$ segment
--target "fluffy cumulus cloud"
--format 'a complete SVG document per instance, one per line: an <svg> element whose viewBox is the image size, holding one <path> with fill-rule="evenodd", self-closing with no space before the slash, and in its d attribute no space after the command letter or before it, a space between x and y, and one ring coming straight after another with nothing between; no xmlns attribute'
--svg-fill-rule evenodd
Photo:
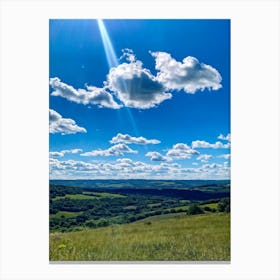
<svg viewBox="0 0 280 280"><path fill-rule="evenodd" d="M178 143L174 145L173 146L170 150L167 151L166 156L168 156L175 159L189 159L193 156L195 155L199 155L199 152L195 150L186 144L182 143Z"/></svg>
<svg viewBox="0 0 280 280"><path fill-rule="evenodd" d="M194 57L189 56L184 58L182 62L175 60L169 53L163 52L151 52L151 55L155 58L156 64L156 69L160 71L157 73L156 80L161 84L171 90L183 90L188 93L194 93L198 90L202 90L206 89L213 90L217 90L222 87L221 83L222 77L216 69L209 65L200 62Z"/></svg>
<svg viewBox="0 0 280 280"><path fill-rule="evenodd" d="M60 161L56 159L50 158L50 172L51 178L62 177L68 178L72 176L77 176L78 174L82 178L91 178L92 174L94 174L95 178L106 178L109 176L116 178L145 178L149 176L156 178L160 175L160 178L168 178L168 176L171 176L176 173L182 167L176 163L173 164L161 163L157 165L148 164L140 161L133 161L126 158L118 159L114 162L106 163L98 163L96 164L79 161L70 160L64 161Z"/></svg>
<svg viewBox="0 0 280 280"><path fill-rule="evenodd" d="M209 161L213 156L211 155L206 154L203 154L199 155L196 159L204 163Z"/></svg>
<svg viewBox="0 0 280 280"><path fill-rule="evenodd" d="M100 107L103 107L115 109L118 109L122 106L115 102L112 95L104 88L100 88L92 86L86 86L86 89L76 89L72 86L62 82L59 78L55 77L50 79L50 85L54 91L50 94L53 96L59 96L65 98L70 101L80 104L86 105L90 104L97 105Z"/></svg>
<svg viewBox="0 0 280 280"><path fill-rule="evenodd" d="M147 139L141 136L139 137L135 137L131 136L128 134L124 134L118 133L117 135L113 137L110 141L110 143L114 144L118 143L133 144L159 144L160 142L159 140L153 139Z"/></svg>
<svg viewBox="0 0 280 280"><path fill-rule="evenodd" d="M143 63L139 60L137 60L131 50L127 51L127 49L124 53L124 57L127 58L127 62L122 63L115 67L111 68L107 77L107 82L106 84L111 91L116 95L118 99L122 101L125 106L134 108L145 109L151 108L172 97L171 93L166 92L165 86L157 80L155 76L151 73L149 69L143 68Z"/></svg>
<svg viewBox="0 0 280 280"><path fill-rule="evenodd" d="M151 161L170 161L173 159L171 158L172 157L164 156L158 152L154 152L156 151L152 152L152 151L145 154L147 155L144 156L150 157Z"/></svg>
<svg viewBox="0 0 280 280"><path fill-rule="evenodd" d="M55 151L51 151L53 152L49 152L49 156L52 157L63 157L64 155L65 154L61 151L62 152Z"/></svg>
<svg viewBox="0 0 280 280"><path fill-rule="evenodd" d="M222 165L214 163L210 164L204 164L202 167L202 169L215 169L220 167L224 167Z"/></svg>
<svg viewBox="0 0 280 280"><path fill-rule="evenodd" d="M222 158L227 160L230 159L231 155L229 154L223 154L216 157L218 158Z"/></svg>
<svg viewBox="0 0 280 280"><path fill-rule="evenodd" d="M230 143L231 139L231 135L229 134L225 136L222 134L221 133L218 137L218 139L226 141L229 141Z"/></svg>
<svg viewBox="0 0 280 280"><path fill-rule="evenodd" d="M197 140L192 142L192 147L195 148L208 148L219 149L223 149L230 148L230 143L223 144L222 142L218 141L212 144L206 141L202 140Z"/></svg>
<svg viewBox="0 0 280 280"><path fill-rule="evenodd" d="M57 160L59 159L50 158L49 163L50 169L50 173L55 175L56 174L62 174L66 175L71 174L72 171L74 175L78 172L95 172L93 173L99 172L99 168L98 165L86 162L80 161L71 160L63 161Z"/></svg>
<svg viewBox="0 0 280 280"><path fill-rule="evenodd" d="M142 61L138 60L131 49L124 49L121 59L125 59L126 61L110 69L103 87L85 86L85 89L76 89L72 86L62 82L58 77L50 78L50 85L53 90L51 96L59 96L76 103L86 105L91 104L114 109L118 109L124 106L141 109L148 109L157 106L164 101L172 98L172 91L177 90L183 90L188 93L194 93L199 90L209 89L210 90L217 90L222 87L221 82L222 78L218 71L211 66L200 62L194 57L189 56L184 58L182 62L175 60L169 53L163 52L149 52L155 59L155 67L158 71L155 77L150 70L144 67Z"/></svg>
<svg viewBox="0 0 280 280"><path fill-rule="evenodd" d="M81 154L81 156L122 156L127 153L137 153L137 151L132 149L126 145L122 143L119 143L107 149L99 149L88 152Z"/></svg>
<svg viewBox="0 0 280 280"><path fill-rule="evenodd" d="M68 134L74 134L80 132L85 133L87 132L85 128L81 127L79 127L73 119L67 118L63 118L60 114L55 111L51 109L49 109L49 131L51 134L60 133L63 135Z"/></svg>
<svg viewBox="0 0 280 280"><path fill-rule="evenodd" d="M127 158L119 159L115 161L106 163L100 162L95 164L81 161L69 160L64 161L52 158L50 158L50 176L52 179L59 178L78 178L90 178L94 175L95 178L121 178L125 179L132 178L171 179L176 179L180 178L185 179L210 179L208 178L217 179L222 179L229 178L230 168L225 164L205 164L201 167L189 168L185 168L177 163L170 163L162 162L158 164L150 164L139 161L133 161Z"/></svg>
<svg viewBox="0 0 280 280"><path fill-rule="evenodd" d="M115 161L119 163L132 164L133 162L131 159L127 158L120 158Z"/></svg>
<svg viewBox="0 0 280 280"><path fill-rule="evenodd" d="M76 154L82 152L82 149L73 149L69 150L55 151L49 152L50 157L62 157L66 154Z"/></svg>

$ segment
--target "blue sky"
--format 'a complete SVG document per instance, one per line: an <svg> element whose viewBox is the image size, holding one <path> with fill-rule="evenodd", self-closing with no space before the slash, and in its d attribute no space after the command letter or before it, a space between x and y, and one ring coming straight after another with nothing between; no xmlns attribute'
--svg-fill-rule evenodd
<svg viewBox="0 0 280 280"><path fill-rule="evenodd" d="M50 64L50 179L146 178L157 179L229 179L230 173L230 20L50 20L49 38Z"/></svg>

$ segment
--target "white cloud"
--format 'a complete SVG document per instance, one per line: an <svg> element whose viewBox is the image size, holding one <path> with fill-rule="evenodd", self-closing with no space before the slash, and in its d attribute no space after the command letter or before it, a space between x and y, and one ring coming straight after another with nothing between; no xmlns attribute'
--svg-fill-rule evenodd
<svg viewBox="0 0 280 280"><path fill-rule="evenodd" d="M134 163L133 162L131 159L127 158L120 158L116 160L116 162L130 164Z"/></svg>
<svg viewBox="0 0 280 280"><path fill-rule="evenodd" d="M158 152L149 152L144 156L150 157L151 161L171 161L172 159L172 158L165 156L164 156Z"/></svg>
<svg viewBox="0 0 280 280"><path fill-rule="evenodd" d="M49 152L49 156L52 157L63 157L64 155L64 153L63 152L53 151L54 152Z"/></svg>
<svg viewBox="0 0 280 280"><path fill-rule="evenodd" d="M184 173L182 174L187 173L188 175L193 174L200 174L201 173L201 169L199 168L182 168L181 173ZM199 176L201 175L197 175Z"/></svg>
<svg viewBox="0 0 280 280"><path fill-rule="evenodd" d="M75 154L82 152L82 149L72 149L70 150L63 150L62 152L66 153Z"/></svg>
<svg viewBox="0 0 280 280"><path fill-rule="evenodd" d="M149 69L143 68L143 65L141 61L136 59L132 51L125 51L123 56L127 58L128 63L125 62L115 67L111 68L107 76L107 80L106 85L117 97L117 98L123 102L125 106L135 108L142 109L146 109L154 107L158 105L165 100L170 99L173 94L166 92L166 88L153 76Z"/></svg>
<svg viewBox="0 0 280 280"><path fill-rule="evenodd" d="M122 156L126 153L137 153L137 151L136 150L132 150L131 148L124 144L120 143L121 144L117 144L107 149L103 150L101 149L95 150L81 154L81 156Z"/></svg>
<svg viewBox="0 0 280 280"><path fill-rule="evenodd" d="M118 133L117 135L112 138L112 140L110 140L110 143L114 144L118 143L133 144L159 144L160 142L159 140L153 139L147 139L141 136L139 137L135 137L131 136L128 134L124 134Z"/></svg>
<svg viewBox="0 0 280 280"><path fill-rule="evenodd" d="M224 164L218 164L214 163L212 164L204 164L201 168L201 172L205 174L206 176L210 176L220 178L229 178L230 176L230 167Z"/></svg>
<svg viewBox="0 0 280 280"><path fill-rule="evenodd" d="M70 101L80 104L86 105L90 104L97 105L100 107L103 107L115 109L118 109L122 106L115 102L112 95L104 88L100 88L93 86L86 86L86 90L84 89L78 89L76 90L73 86L63 83L59 78L55 77L50 79L50 84L54 91L50 94L53 96L59 96L65 98Z"/></svg>
<svg viewBox="0 0 280 280"><path fill-rule="evenodd" d="M198 156L197 159L198 160L199 160L204 163L208 162L212 157L212 155L202 154Z"/></svg>
<svg viewBox="0 0 280 280"><path fill-rule="evenodd" d="M84 89L76 89L72 86L62 82L58 77L50 78L50 85L54 91L50 94L53 96L59 96L76 103L85 105L92 104L107 108L118 109L124 105L128 107L143 109L153 108L168 99L173 98L170 91L183 89L186 93L194 93L198 90L203 90L206 88L214 90L221 88L221 76L217 70L210 66L199 62L196 58L189 56L184 58L182 62L177 61L169 54L165 52L150 52L155 59L156 65L155 67L158 71L155 77L149 69L143 67L143 63L139 60L137 60L135 55L131 49L123 49L123 54L120 59L126 59L126 61L110 69L103 87L88 86ZM114 98L118 99L119 103L116 102Z"/></svg>
<svg viewBox="0 0 280 280"><path fill-rule="evenodd" d="M75 172L80 171L99 171L99 169L98 165L86 162L80 161L70 160L64 161L60 161L56 159L50 158L50 172L57 171L71 171Z"/></svg>
<svg viewBox="0 0 280 280"><path fill-rule="evenodd" d="M197 140L192 142L192 147L195 148L207 148L220 149L225 148L223 149L230 148L230 143L223 144L222 142L218 141L212 144L203 140Z"/></svg>
<svg viewBox="0 0 280 280"><path fill-rule="evenodd" d="M229 178L230 168L224 164L206 164L201 167L193 168L184 168L177 163L168 163L162 162L159 164L149 164L139 161L133 161L127 158L119 159L113 162L107 162L105 163L101 162L96 164L80 161L70 160L64 161L60 161L56 159L50 158L50 177L59 179L64 178L70 178L74 179L78 177L90 179L95 178L101 178L106 179L110 178L121 179L135 178L166 179L224 179Z"/></svg>
<svg viewBox="0 0 280 280"><path fill-rule="evenodd" d="M218 139L228 141L230 142L231 140L231 134L229 134L225 136L222 134L221 133L218 137Z"/></svg>
<svg viewBox="0 0 280 280"><path fill-rule="evenodd" d="M168 156L177 159L188 159L192 157L194 155L198 155L199 153L199 152L193 149L187 145L183 143L178 143L174 145L173 145L172 149L168 150L166 154Z"/></svg>
<svg viewBox="0 0 280 280"><path fill-rule="evenodd" d="M81 127L78 126L75 122L75 121L69 118L63 118L60 114L55 111L51 109L49 109L49 131L51 134L60 133L63 135L68 134L74 134L80 132L85 133L87 132L85 128Z"/></svg>
<svg viewBox="0 0 280 280"><path fill-rule="evenodd" d="M230 154L223 154L216 157L219 158L229 159L231 156Z"/></svg>
<svg viewBox="0 0 280 280"><path fill-rule="evenodd" d="M179 90L183 89L186 93L194 93L198 90L202 90L206 89L213 90L217 90L222 87L221 82L222 78L218 71L214 68L209 65L200 62L194 57L189 56L184 58L182 62L176 61L169 53L163 52L150 52L153 57L155 58L156 64L155 68L160 71L156 75L156 80L168 88L172 90Z"/></svg>
<svg viewBox="0 0 280 280"><path fill-rule="evenodd" d="M134 62L136 61L136 57L132 49L126 48L122 49L122 51L123 53L119 60L121 60L125 58L128 62Z"/></svg>
<svg viewBox="0 0 280 280"><path fill-rule="evenodd" d="M66 154L68 153L69 154L76 154L83 151L81 150L83 149L73 149L69 150L64 150L57 152L59 151L55 151L49 152L49 155L52 157L62 157Z"/></svg>
<svg viewBox="0 0 280 280"><path fill-rule="evenodd" d="M202 167L202 169L213 169L217 168L222 167L222 165L214 163L210 164L204 164Z"/></svg>
<svg viewBox="0 0 280 280"><path fill-rule="evenodd" d="M181 168L181 165L177 163L161 163L160 165L164 167L175 168Z"/></svg>

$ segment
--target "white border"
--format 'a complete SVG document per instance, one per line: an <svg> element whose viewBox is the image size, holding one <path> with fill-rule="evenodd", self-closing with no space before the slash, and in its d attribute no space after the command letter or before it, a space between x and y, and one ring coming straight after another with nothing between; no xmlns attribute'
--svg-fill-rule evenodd
<svg viewBox="0 0 280 280"><path fill-rule="evenodd" d="M256 1L155 1L50 1L2 0L0 4L1 34L1 171L1 191L0 195L1 219L1 247L0 278L5 279L140 279L280 279L279 262L279 159L279 33L279 2L270 0ZM48 136L47 132L48 120L48 18L231 18L232 58L232 127L232 259L231 264L166 265L56 265L48 263Z"/></svg>

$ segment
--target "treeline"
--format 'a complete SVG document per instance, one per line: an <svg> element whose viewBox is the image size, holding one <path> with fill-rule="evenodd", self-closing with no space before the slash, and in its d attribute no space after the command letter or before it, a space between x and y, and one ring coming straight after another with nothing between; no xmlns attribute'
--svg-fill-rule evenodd
<svg viewBox="0 0 280 280"><path fill-rule="evenodd" d="M67 194L81 194L83 193L83 189L79 187L66 187L62 185L53 185L51 184L49 188L50 199L61 196L65 196Z"/></svg>
<svg viewBox="0 0 280 280"><path fill-rule="evenodd" d="M105 197L97 199L79 199L61 198L56 200L50 199L50 213L54 214L60 211L78 212L90 210L97 216L101 215L101 216L113 214L123 212L132 212L136 213L148 207L148 204L155 204L159 203L163 207L171 207L180 204L179 199L165 199L161 197L151 197L136 195L132 195L124 197ZM132 206L136 206L133 208L128 208Z"/></svg>
<svg viewBox="0 0 280 280"><path fill-rule="evenodd" d="M191 204L188 209L186 213L189 215L204 214L202 213L209 212L222 212L229 213L230 211L230 198L224 198L220 200L217 205L217 211L215 208L211 208L208 206L203 206L203 204Z"/></svg>
<svg viewBox="0 0 280 280"><path fill-rule="evenodd" d="M186 213L187 215L191 215L204 214L208 212L223 212L230 213L230 200L226 198L219 201L217 209L197 204L191 204L187 210L180 208L176 209L172 208L163 209L159 209L151 211L141 212L140 210L134 211L131 209L127 209L122 212L114 213L110 211L100 208L100 212L92 211L87 211L80 214L75 217L68 217L62 216L58 218L50 218L50 230L58 230L63 232L78 229L78 227L84 227L95 228L107 226L114 224L122 224L129 223L149 217L159 215L175 213Z"/></svg>
<svg viewBox="0 0 280 280"><path fill-rule="evenodd" d="M114 224L121 224L134 222L148 217L165 214L187 212L182 209L166 209L164 210L159 210L147 212L136 214L129 213L112 216L105 216L101 218L91 217L89 213L84 213L75 217L68 217L62 216L59 218L50 218L50 230L58 230L63 232L78 229L79 226L86 227L94 228L106 226Z"/></svg>
<svg viewBox="0 0 280 280"><path fill-rule="evenodd" d="M50 231L69 231L77 229L80 227L88 227L92 228L105 226L113 224L120 224L133 222L151 216L173 213L186 212L186 206L190 205L187 214L191 215L201 213L218 211L223 212L230 211L229 204L229 197L225 197L219 198L220 195L216 193L213 195L205 194L200 191L189 190L159 189L142 190L138 189L92 189L76 187L69 187L50 185L50 201L49 206L50 214ZM67 197L66 195L82 194L86 191L86 196L92 196L87 199L84 195L82 200L79 196L73 197ZM218 203L217 210L203 205L209 203ZM120 194L123 196L110 196L110 194ZM98 193L103 193L106 192L106 195L98 195ZM222 194L227 196L230 194Z"/></svg>
<svg viewBox="0 0 280 280"><path fill-rule="evenodd" d="M127 195L157 196L161 196L181 199L196 200L201 200L218 199L226 197L229 197L230 194L229 191L223 192L212 192L196 190L177 189L171 188L166 188L162 189L158 188L107 188L105 187L101 189L99 188L89 188L71 187L67 187L60 185L50 185L50 198L53 198L57 196L64 196L67 194L80 194L85 191L90 192L107 192L116 194Z"/></svg>
<svg viewBox="0 0 280 280"><path fill-rule="evenodd" d="M211 199L229 197L230 193L228 192L210 192L195 190L173 189L174 188L162 189L157 189L151 188L153 189L123 188L103 188L102 190L98 189L85 189L89 191L100 192L108 192L117 194L128 195L135 195L160 196L169 197L188 200L207 200Z"/></svg>

